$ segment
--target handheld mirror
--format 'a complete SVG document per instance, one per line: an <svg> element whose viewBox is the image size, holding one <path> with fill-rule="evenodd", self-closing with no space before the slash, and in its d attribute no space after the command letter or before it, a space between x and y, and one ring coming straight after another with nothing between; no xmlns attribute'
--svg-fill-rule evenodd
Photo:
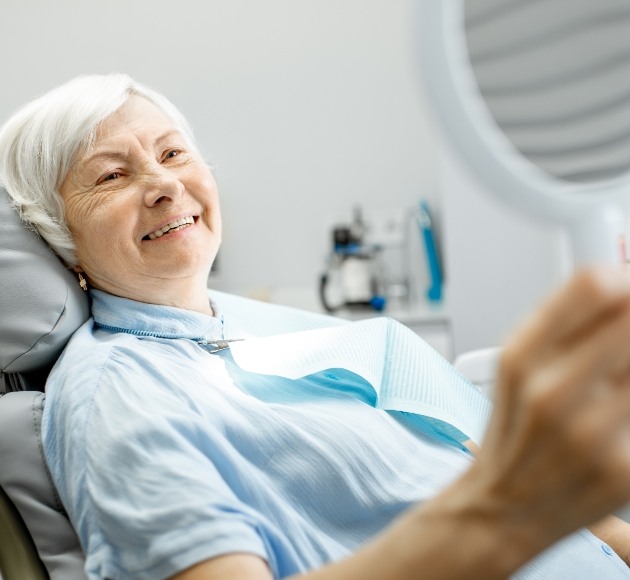
<svg viewBox="0 0 630 580"><path fill-rule="evenodd" d="M621 261L620 237L624 229L624 213L630 199L630 3L624 0L424 0L419 3L419 37L424 81L437 116L450 142L490 191L512 205L536 217L550 219L568 228L575 264Z"/></svg>

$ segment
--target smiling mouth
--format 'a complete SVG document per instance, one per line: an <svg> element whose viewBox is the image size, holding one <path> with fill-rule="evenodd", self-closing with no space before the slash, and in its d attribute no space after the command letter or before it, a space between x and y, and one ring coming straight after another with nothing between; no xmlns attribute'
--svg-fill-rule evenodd
<svg viewBox="0 0 630 580"><path fill-rule="evenodd" d="M168 224L144 237L143 240L154 240L170 233L178 231L188 227L194 223L194 218L191 216L180 219Z"/></svg>

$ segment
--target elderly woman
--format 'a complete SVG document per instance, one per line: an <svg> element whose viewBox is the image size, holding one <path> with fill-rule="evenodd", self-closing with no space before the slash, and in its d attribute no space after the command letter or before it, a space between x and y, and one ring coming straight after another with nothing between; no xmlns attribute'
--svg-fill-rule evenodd
<svg viewBox="0 0 630 580"><path fill-rule="evenodd" d="M228 351L207 345L224 338L221 305L208 301L207 277L221 241L221 221L216 183L180 113L162 96L122 75L80 77L32 102L9 119L0 132L0 177L24 220L34 227L91 292L93 317L77 331L49 378L43 429L44 452L61 497L85 550L89 578L261 579L297 575L321 579L502 578L514 573L523 578L629 578L628 567L598 536L627 558L630 548L627 525L607 515L630 498L630 374L630 273L621 269L583 271L531 318L506 348L499 371L497 405L476 460L461 445L369 405L355 395L357 377L342 370L290 380L243 371Z"/></svg>

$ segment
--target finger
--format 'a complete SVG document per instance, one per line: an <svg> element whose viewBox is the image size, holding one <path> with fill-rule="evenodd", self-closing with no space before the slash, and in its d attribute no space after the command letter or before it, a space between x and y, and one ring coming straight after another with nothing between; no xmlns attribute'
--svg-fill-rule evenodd
<svg viewBox="0 0 630 580"><path fill-rule="evenodd" d="M513 358L526 356L516 351L507 352L500 363L494 421L500 431L507 429L524 408L533 409L540 419L551 416L561 419L564 414L571 412L579 405L597 395L598 384L620 384L618 379L623 379L627 374L630 364L630 303L617 310L615 316L609 316L592 327L588 333L582 332L579 340L568 341L544 356L531 356L526 360Z"/></svg>
<svg viewBox="0 0 630 580"><path fill-rule="evenodd" d="M599 385L605 384L614 387L627 372L630 359L630 303L623 309L619 309L616 316L607 318L606 321L592 327L590 332L582 333L579 341L571 341L565 345L563 349L556 349L554 356L545 362L529 384L529 393L523 393L531 397L544 396L547 391L551 398L560 397L566 401L577 400L584 400L588 391L592 392Z"/></svg>
<svg viewBox="0 0 630 580"><path fill-rule="evenodd" d="M611 500L617 503L621 501L626 502L630 495L630 382L627 378L625 388L617 390L609 390L604 393L608 396L601 396L588 402L585 409L576 415L569 431L564 433L574 442L573 446L578 452L571 458L569 453L565 454L562 468L577 473L582 470L584 478L599 482L598 485L601 492L605 489ZM578 469L569 464L577 465ZM618 506L612 505L611 510Z"/></svg>
<svg viewBox="0 0 630 580"><path fill-rule="evenodd" d="M560 371L567 372L560 364L562 357L570 354L565 345L576 346L569 338L575 334L583 338L589 334L584 329L606 323L617 318L617 309L622 310L625 303L630 301L630 272L623 268L609 266L585 270L577 274L566 286L555 293L528 321L504 348L498 367L493 422L499 432L505 432L522 403L524 386L530 382L535 374L540 379L541 368L548 371L547 380L542 382L548 386L558 379ZM600 349L587 347L585 351L591 355L585 359L580 355L573 358L582 363L568 380L575 380L585 373L583 367L592 367L591 357L601 357ZM609 348L609 340L600 344L604 350ZM559 366L549 367L554 362Z"/></svg>
<svg viewBox="0 0 630 580"><path fill-rule="evenodd" d="M561 341L568 340L572 335L580 333L607 315L611 315L626 302L630 301L630 269L623 267L599 267L582 270L566 285L552 295L534 315L529 318L516 334L514 339L508 346L515 350L514 359L525 359L540 353L546 353Z"/></svg>

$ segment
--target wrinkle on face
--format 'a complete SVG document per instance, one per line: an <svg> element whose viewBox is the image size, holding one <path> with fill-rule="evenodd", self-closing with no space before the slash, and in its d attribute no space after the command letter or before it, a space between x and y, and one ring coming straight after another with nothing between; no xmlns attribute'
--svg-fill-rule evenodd
<svg viewBox="0 0 630 580"><path fill-rule="evenodd" d="M221 241L221 221L216 184L210 170L196 150L159 108L141 97L132 97L125 107L104 121L98 129L92 145L81 154L59 188L64 202L66 221L75 241L79 265L86 273L93 286L119 295L160 304L159 295L176 297L184 294L183 281L204 294L207 303L206 282L210 267ZM148 239L146 235L167 222L187 215L197 216L193 225L176 233L165 244Z"/></svg>

